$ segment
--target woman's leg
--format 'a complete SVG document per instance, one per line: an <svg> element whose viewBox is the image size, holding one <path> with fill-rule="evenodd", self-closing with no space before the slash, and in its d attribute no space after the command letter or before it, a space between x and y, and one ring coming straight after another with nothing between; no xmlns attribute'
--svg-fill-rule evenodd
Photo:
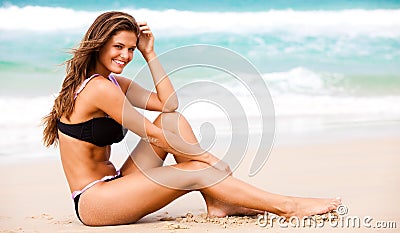
<svg viewBox="0 0 400 233"><path fill-rule="evenodd" d="M177 134L182 138L189 144L198 144L198 141L196 137L193 132L191 125L183 115L177 112L164 114L156 121L156 125L166 129ZM204 193L201 193L206 203L207 212L208 216L224 217L228 215L253 215L258 214L263 212L238 206L231 205L218 200L213 198L209 196ZM181 163L190 161L190 159L183 157L173 155L177 163Z"/></svg>
<svg viewBox="0 0 400 233"><path fill-rule="evenodd" d="M159 167L147 170L146 175L143 173L134 173L109 182L102 182L83 193L81 197L79 210L84 223L90 225L108 225L132 223L135 222L144 216L161 208L182 195L188 192L187 189L196 190L196 187L205 187L213 177L224 177L226 174L219 170L215 169L204 163L196 161L179 163L175 165ZM200 189L201 192L214 199L222 201L231 205L242 206L251 209L257 209L274 213L285 217L294 216L300 217L323 213L333 210L340 204L340 200L336 199L323 199L301 198L289 197L267 192L241 181L231 176L229 176L218 183L209 187ZM181 190L162 185L148 178L152 177L162 181L163 184L172 184ZM188 171L186 176L182 176L181 170ZM207 169L208 176L204 176L203 169Z"/></svg>
<svg viewBox="0 0 400 233"><path fill-rule="evenodd" d="M151 168L160 167L168 154L165 151L142 140L127 159L121 169L123 176L140 170L145 171ZM154 124L161 128L168 130L177 134L189 143L194 144L198 144L198 142L189 123L183 115L177 112L171 113L162 113L155 119ZM209 216L214 216L223 217L227 215L253 215L262 212L242 207L229 205L218 200L212 198L203 193L202 194L206 204L207 212ZM191 159L179 156L174 156L177 163L187 162Z"/></svg>

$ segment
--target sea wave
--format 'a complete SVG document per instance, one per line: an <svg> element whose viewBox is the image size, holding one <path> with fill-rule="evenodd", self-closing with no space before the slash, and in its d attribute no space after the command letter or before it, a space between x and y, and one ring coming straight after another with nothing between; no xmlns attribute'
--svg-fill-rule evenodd
<svg viewBox="0 0 400 233"><path fill-rule="evenodd" d="M349 116L369 116L400 119L400 108L396 107L400 101L400 94L393 92L375 94L366 92L358 93L353 90L358 87L362 87L363 83L355 83L349 82L349 77L341 74L319 73L302 67L298 67L284 72L270 73L263 73L262 77L267 86L273 101L276 116L336 116L340 115ZM22 97L16 96L0 96L0 109L2 113L0 117L0 129L29 126L38 126L42 117L50 111L56 94L45 96ZM249 90L258 91L257 87L249 89L240 82L232 78L222 78L218 76L209 77L209 81L217 83L236 98L245 109L248 116L257 116L259 109L256 105L253 94ZM188 111L195 118L203 118L216 117L224 115L216 107L213 113L207 101ZM197 82L197 79L185 79L185 83L180 83L182 80L171 77L172 81L176 87L180 99L192 99L196 93L209 91L206 85L197 92L183 92L179 89L189 82ZM367 76L356 79L368 84L372 82ZM214 96L223 95L224 91L220 93L208 93ZM246 83L253 83L249 79Z"/></svg>
<svg viewBox="0 0 400 233"><path fill-rule="evenodd" d="M301 37L314 36L345 36L352 37L361 36L395 38L400 37L400 9L385 9L367 10L357 9L334 11L305 11L283 10L271 10L263 12L200 12L171 10L127 9L120 9L135 16L138 21L147 21L154 31L163 36L171 36L194 35L202 33L246 33L250 35L270 33ZM8 6L0 8L0 30L29 31L48 31L83 30L88 27L101 12L93 11L80 11L71 9L56 7L27 6L23 7Z"/></svg>
<svg viewBox="0 0 400 233"><path fill-rule="evenodd" d="M266 73L262 74L264 81L269 84L271 93L278 95L292 94L310 96L330 96L334 97L349 96L400 96L400 75L389 75L385 74L377 75L372 74L368 75L357 75L326 72L317 72L305 67L294 67L296 68L281 72Z"/></svg>

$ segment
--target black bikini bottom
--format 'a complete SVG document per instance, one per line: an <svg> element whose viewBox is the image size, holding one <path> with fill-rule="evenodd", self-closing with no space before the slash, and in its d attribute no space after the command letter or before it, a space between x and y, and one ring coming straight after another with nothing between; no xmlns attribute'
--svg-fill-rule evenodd
<svg viewBox="0 0 400 233"><path fill-rule="evenodd" d="M79 214L78 207L79 200L82 193L81 193L76 196L75 197L73 200L74 200L75 207L75 211L77 216L80 221L84 224L81 219ZM122 177L121 172L120 174L110 179L104 180L104 182L108 182L119 178Z"/></svg>

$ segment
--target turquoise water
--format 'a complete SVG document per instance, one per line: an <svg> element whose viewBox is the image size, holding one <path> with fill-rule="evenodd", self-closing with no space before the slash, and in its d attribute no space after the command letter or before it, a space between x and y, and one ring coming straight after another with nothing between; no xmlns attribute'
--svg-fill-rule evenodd
<svg viewBox="0 0 400 233"><path fill-rule="evenodd" d="M359 76L365 75L365 79L357 79L361 82L374 83L379 75L383 77L382 81L396 85L400 71L400 1L294 1L199 1L109 1L38 1L3 1L0 10L0 57L1 81L0 93L4 93L9 74L18 79L14 73L17 69L23 73L46 74L54 72L69 56L66 52L71 48L77 45L87 27L100 12L111 9L128 11L138 19L148 21L156 36L156 48L159 53L181 46L193 44L208 44L222 46L236 51L251 61L262 73L283 72L299 67L305 68L319 74L326 73ZM145 63L138 53L135 68ZM135 69L131 68L127 75L132 75ZM392 91L391 85L378 85L379 87L386 86Z"/></svg>
<svg viewBox="0 0 400 233"><path fill-rule="evenodd" d="M195 44L207 44L220 46L235 51L255 65L271 88L283 95L288 94L315 95L315 88L321 88L320 92L329 95L369 95L373 96L400 95L400 1L268 1L175 1L171 2L161 1L41 1L3 1L0 8L0 96L39 96L56 93L64 75L62 63L71 56L67 52L78 44L84 32L96 16L105 10L113 9L127 11L140 20L147 20L156 37L156 50L160 54L178 47ZM123 74L132 78L145 63L138 51L134 60ZM305 75L300 92L294 75ZM273 79L277 75L284 78Z"/></svg>
<svg viewBox="0 0 400 233"><path fill-rule="evenodd" d="M397 0L384 0L380 1L374 0L338 0L334 1L306 0L277 0L273 1L257 0L244 0L240 1L222 0L218 1L206 0L199 1L199 0L192 1L182 0L169 1L159 0L152 1L142 0L137 0L133 1L129 0L110 1L102 0L103 1L93 0L80 1L74 0L70 1L56 0L51 2L44 0L25 0L17 1L3 1L3 5L10 3L14 5L21 6L33 5L70 8L78 10L108 10L114 8L144 8L156 10L173 9L181 10L200 11L263 11L271 9L284 9L307 10L331 10L354 9L396 9L400 7L400 2Z"/></svg>

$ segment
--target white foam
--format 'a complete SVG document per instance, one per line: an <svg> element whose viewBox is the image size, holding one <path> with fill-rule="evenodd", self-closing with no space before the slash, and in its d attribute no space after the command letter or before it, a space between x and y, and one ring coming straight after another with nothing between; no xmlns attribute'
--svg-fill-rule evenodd
<svg viewBox="0 0 400 233"><path fill-rule="evenodd" d="M44 97L23 98L21 97L1 97L0 100L1 111L0 118L0 155L5 156L19 154L23 155L42 154L47 152L41 142L42 134L42 127L40 127L42 117L49 113L52 106L53 97L46 96Z"/></svg>
<svg viewBox="0 0 400 233"><path fill-rule="evenodd" d="M319 88L318 74L303 68L297 68L284 73L274 74L265 74L264 77L271 90L276 115L277 119L288 117L295 119L305 117L330 117L346 122L400 120L400 109L397 105L400 101L400 96L337 96L324 94L293 92L290 87L284 91L276 91L274 87L279 86L279 82L285 82L292 78L299 78L303 75L312 77L304 84L309 87ZM0 114L0 156L5 156L19 154L26 154L45 155L49 154L41 142L43 128L39 126L41 118L49 112L54 99L53 95L29 98L9 97L0 97L0 105L2 114ZM210 122L220 134L230 135L232 128L231 122L232 118L218 106L203 102L199 104L194 104L183 112L191 122L197 132L203 123ZM230 86L232 93L242 93L236 97L247 116L241 116L248 124L249 132L253 133L261 130L260 112L251 95L243 95L244 90L238 90L239 86ZM293 84L298 85L296 80ZM271 83L272 79L276 84Z"/></svg>
<svg viewBox="0 0 400 233"><path fill-rule="evenodd" d="M338 95L336 94L347 95L352 94L351 87L346 87L346 76L342 74L338 73L318 73L304 67L296 67L290 70L282 72L266 73L262 74L264 81L271 87L270 92L274 95L292 94L311 95Z"/></svg>
<svg viewBox="0 0 400 233"><path fill-rule="evenodd" d="M400 96L386 95L378 95L364 96L352 95L351 90L345 89L340 85L336 86L332 84L345 81L346 77L340 74L318 73L303 67L297 67L286 72L266 73L262 75L265 82L267 83L274 102L275 112L277 116L343 116L354 117L358 119L371 117L375 119L400 119L400 108L396 107L400 100Z"/></svg>
<svg viewBox="0 0 400 233"><path fill-rule="evenodd" d="M41 119L43 117L50 112L53 102L54 98L50 96L44 96L28 98L22 97L16 97L6 96L0 98L0 102L1 110L2 114L0 114L0 128L11 128L17 126L32 126L32 127L40 125Z"/></svg>
<svg viewBox="0 0 400 233"><path fill-rule="evenodd" d="M290 40L293 35L298 37L311 36L346 36L351 37L362 36L396 38L400 37L400 10L394 9L362 10L316 11L273 10L262 12L200 12L169 10L159 11L144 9L121 9L131 14L139 21L147 21L153 30L160 36L195 35L201 33L236 33L253 35L263 33L283 34ZM75 29L85 30L101 12L77 11L72 9L34 6L19 7L15 6L0 7L0 30L62 31Z"/></svg>
<svg viewBox="0 0 400 233"><path fill-rule="evenodd" d="M277 116L334 116L341 116L348 117L349 121L354 120L353 116L358 119L364 118L366 119L373 118L376 120L382 119L383 120L398 120L400 116L400 109L396 107L400 100L400 96L370 97L365 97L343 96L339 97L327 96L311 96L291 94L285 94L287 95L273 96L275 110Z"/></svg>

